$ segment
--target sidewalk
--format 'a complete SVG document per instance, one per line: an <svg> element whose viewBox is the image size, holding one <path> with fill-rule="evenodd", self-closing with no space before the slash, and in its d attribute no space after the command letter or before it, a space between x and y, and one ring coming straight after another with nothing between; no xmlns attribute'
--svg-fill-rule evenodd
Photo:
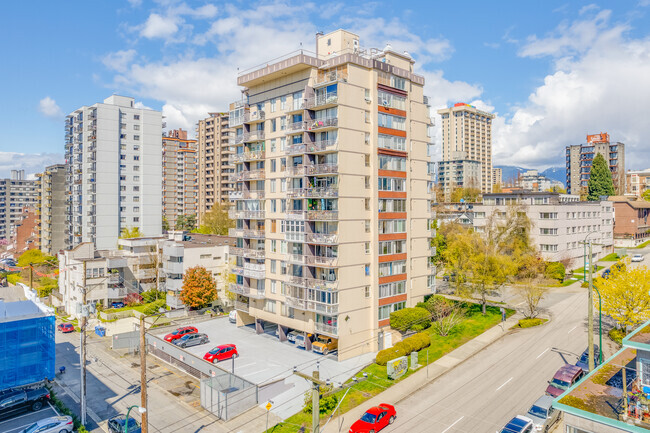
<svg viewBox="0 0 650 433"><path fill-rule="evenodd" d="M397 383L383 392L347 412L339 417L332 418L328 425L327 432L336 432L340 421L344 428L343 432L370 407L376 406L382 403L397 404L401 401L420 389L456 367L508 333L510 329L517 324L522 315L517 312L502 323L493 327L444 356L417 371L405 379Z"/></svg>

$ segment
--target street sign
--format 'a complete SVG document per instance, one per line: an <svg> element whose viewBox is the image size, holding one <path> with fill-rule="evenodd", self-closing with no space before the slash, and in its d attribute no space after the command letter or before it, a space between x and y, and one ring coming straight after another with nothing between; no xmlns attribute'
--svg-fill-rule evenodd
<svg viewBox="0 0 650 433"><path fill-rule="evenodd" d="M272 406L271 402L268 402L265 407L267 411L270 411L273 405Z"/></svg>

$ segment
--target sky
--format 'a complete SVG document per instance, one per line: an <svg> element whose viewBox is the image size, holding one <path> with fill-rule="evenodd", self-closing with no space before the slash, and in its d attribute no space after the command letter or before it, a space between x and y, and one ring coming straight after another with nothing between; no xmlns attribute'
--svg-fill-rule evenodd
<svg viewBox="0 0 650 433"><path fill-rule="evenodd" d="M211 111L223 111L241 95L236 83L237 73L298 49L314 50L316 32L343 28L359 35L362 48L382 48L389 42L396 51L407 51L416 59L415 72L426 77L425 94L429 96L437 129L441 123L436 110L457 102L466 102L497 114L493 124L493 164L541 168L564 165L564 146L586 142L586 135L608 131L612 140L626 143L626 169L650 168L650 122L644 108L650 97L650 0L588 2L576 1L430 1L258 1L120 0L87 2L38 0L3 4L3 25L0 30L3 52L0 80L3 103L0 108L0 177L7 177L11 169L25 169L29 175L40 171L48 164L63 162L63 117L80 106L100 102L113 93L135 97L142 105L163 111L168 129L181 127L193 134L196 121Z"/></svg>

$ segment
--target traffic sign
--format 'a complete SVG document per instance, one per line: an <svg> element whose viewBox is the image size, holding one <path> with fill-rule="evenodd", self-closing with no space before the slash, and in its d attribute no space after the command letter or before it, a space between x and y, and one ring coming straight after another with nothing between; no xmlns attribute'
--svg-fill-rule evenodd
<svg viewBox="0 0 650 433"><path fill-rule="evenodd" d="M272 406L271 402L268 402L265 407L268 410L266 411L270 411L272 407Z"/></svg>

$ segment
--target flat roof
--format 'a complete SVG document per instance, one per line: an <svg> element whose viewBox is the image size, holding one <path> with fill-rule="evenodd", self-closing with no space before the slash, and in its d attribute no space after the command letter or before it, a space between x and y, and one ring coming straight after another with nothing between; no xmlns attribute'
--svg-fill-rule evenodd
<svg viewBox="0 0 650 433"><path fill-rule="evenodd" d="M47 316L33 301L29 300L22 301L6 302L0 299L0 322L19 320L31 317L43 316Z"/></svg>
<svg viewBox="0 0 650 433"><path fill-rule="evenodd" d="M236 241L234 237L215 235L200 234L194 233L188 233L192 240L179 242L186 248L199 248L211 246L223 246L221 245L235 246Z"/></svg>

